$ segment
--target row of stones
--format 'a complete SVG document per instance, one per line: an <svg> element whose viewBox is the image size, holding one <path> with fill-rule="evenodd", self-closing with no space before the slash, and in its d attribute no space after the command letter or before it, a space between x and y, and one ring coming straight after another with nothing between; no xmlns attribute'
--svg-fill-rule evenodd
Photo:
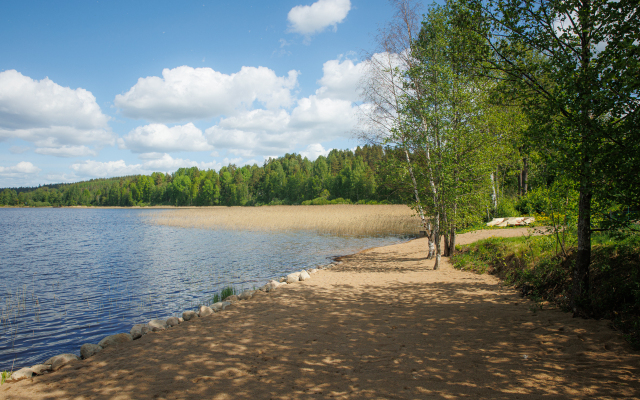
<svg viewBox="0 0 640 400"><path fill-rule="evenodd" d="M281 278L277 281L272 279L265 285L256 291L252 290L247 290L238 295L232 295L210 306L201 306L197 312L191 310L183 312L182 317L170 317L165 320L155 319L146 324L137 324L133 326L129 333L121 333L105 337L97 344L86 343L82 345L80 350L81 358L73 354L61 354L50 358L45 363L21 369L11 374L10 380L15 381L33 377L35 375L42 375L57 370L71 361L89 358L106 348L117 344L129 342L140 338L150 332L162 331L186 321L201 317L205 317L224 310L229 306L238 301L251 299L257 292L271 292L284 285L306 280L320 269L329 268L331 264L325 267L320 267L293 273Z"/></svg>

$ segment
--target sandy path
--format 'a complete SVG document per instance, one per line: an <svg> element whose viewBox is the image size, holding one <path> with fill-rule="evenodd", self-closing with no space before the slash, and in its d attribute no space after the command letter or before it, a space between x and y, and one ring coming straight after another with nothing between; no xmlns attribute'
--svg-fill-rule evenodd
<svg viewBox="0 0 640 400"><path fill-rule="evenodd" d="M344 258L344 264L316 274L310 279L238 304L220 314L188 322L164 332L149 334L137 341L107 349L88 360L75 362L52 374L0 386L0 399L41 399L62 398L85 399L292 399L323 398L360 399L551 398L640 398L640 355L630 350L618 333L608 328L606 321L575 319L568 314L552 310L532 313L530 302L519 297L514 291L500 286L496 278L453 270L447 262L440 271L431 271L432 261L423 260L424 239L376 249ZM462 235L458 242L465 243L497 233L493 231ZM512 229L498 232L507 235L521 235L524 230Z"/></svg>

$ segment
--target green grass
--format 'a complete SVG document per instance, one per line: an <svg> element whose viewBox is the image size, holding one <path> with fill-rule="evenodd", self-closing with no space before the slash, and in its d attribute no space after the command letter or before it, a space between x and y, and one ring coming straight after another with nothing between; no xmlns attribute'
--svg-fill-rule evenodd
<svg viewBox="0 0 640 400"><path fill-rule="evenodd" d="M458 248L460 252L451 259L455 268L469 271L494 274L501 278L506 285L514 286L536 303L535 308L541 308L545 300L568 311L571 289L572 269L575 262L575 248L570 247L565 258L554 237L550 236L503 238L491 238ZM640 234L594 233L592 240L592 262L590 267L591 285L589 302L580 305L589 312L589 317L610 319L616 329L620 330L633 347L640 349Z"/></svg>
<svg viewBox="0 0 640 400"><path fill-rule="evenodd" d="M231 286L227 286L222 289L219 293L215 293L211 299L209 304L213 304L223 300L224 299L229 296L237 294L236 290L235 288Z"/></svg>
<svg viewBox="0 0 640 400"><path fill-rule="evenodd" d="M11 376L12 372L10 371L3 371L1 372L0 373L0 385L5 383Z"/></svg>

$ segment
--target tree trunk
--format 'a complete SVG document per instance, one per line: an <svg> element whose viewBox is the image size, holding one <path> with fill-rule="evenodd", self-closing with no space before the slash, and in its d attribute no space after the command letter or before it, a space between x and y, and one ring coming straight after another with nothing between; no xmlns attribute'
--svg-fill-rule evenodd
<svg viewBox="0 0 640 400"><path fill-rule="evenodd" d="M408 152L405 148L404 150L414 190L414 194L416 203L418 209L422 224L426 234L427 240L428 252L427 259L430 259L432 256L431 251L432 245L430 242L430 237L429 226L426 219L424 215L423 209L421 205L418 189L417 182L413 170L410 157Z"/></svg>
<svg viewBox="0 0 640 400"><path fill-rule="evenodd" d="M434 240L436 249L435 250L435 257L434 270L438 270L441 256L441 252L440 227L439 229L440 221L440 214L437 210L435 217L434 226Z"/></svg>
<svg viewBox="0 0 640 400"><path fill-rule="evenodd" d="M575 316L585 312L585 303L588 302L590 293L589 283L590 279L589 274L589 270L591 258L591 225L590 221L592 192L591 191L590 182L585 182L589 179L583 175L581 184L579 197L578 224L578 248L576 261L573 276L573 283L571 305Z"/></svg>
<svg viewBox="0 0 640 400"><path fill-rule="evenodd" d="M455 248L456 236L455 227L456 226L452 225L450 235L449 255L450 257L454 255L455 253Z"/></svg>
<svg viewBox="0 0 640 400"><path fill-rule="evenodd" d="M528 161L526 157L524 157L523 160L522 179L523 195L526 195L528 191Z"/></svg>
<svg viewBox="0 0 640 400"><path fill-rule="evenodd" d="M450 250L449 233L446 229L443 234L444 238L444 249L443 256L448 257L450 256Z"/></svg>

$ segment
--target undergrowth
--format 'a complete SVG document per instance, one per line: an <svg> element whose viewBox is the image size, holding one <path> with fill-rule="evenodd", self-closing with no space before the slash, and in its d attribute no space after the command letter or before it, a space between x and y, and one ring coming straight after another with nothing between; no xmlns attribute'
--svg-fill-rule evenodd
<svg viewBox="0 0 640 400"><path fill-rule="evenodd" d="M451 259L455 267L463 270L497 275L505 284L518 288L524 296L531 298L535 303L535 308L542 308L545 301L556 305L569 312L569 300L572 284L572 272L576 256L575 247L568 248L565 257L560 250L554 236L524 236L513 238L491 238L479 241L469 245L458 247L459 252ZM590 302L581 305L589 312L589 317L610 319L616 329L620 330L631 345L640 350L640 235L615 233L594 233L592 237L592 260L590 268Z"/></svg>

